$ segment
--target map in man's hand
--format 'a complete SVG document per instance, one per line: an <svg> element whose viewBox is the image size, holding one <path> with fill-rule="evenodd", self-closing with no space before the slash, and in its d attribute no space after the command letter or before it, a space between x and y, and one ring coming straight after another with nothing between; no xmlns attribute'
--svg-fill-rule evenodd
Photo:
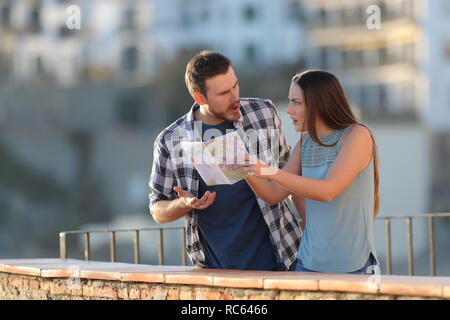
<svg viewBox="0 0 450 320"><path fill-rule="evenodd" d="M198 142L182 141L181 143L183 150L187 155L197 171L208 186L222 184L233 184L245 178L249 174L238 166L243 164L248 153L242 140L236 131L229 133L204 142Z"/></svg>

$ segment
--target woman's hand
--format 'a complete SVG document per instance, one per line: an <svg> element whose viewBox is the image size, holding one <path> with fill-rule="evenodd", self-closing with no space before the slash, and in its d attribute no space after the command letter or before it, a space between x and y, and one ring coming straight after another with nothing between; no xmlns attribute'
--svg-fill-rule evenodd
<svg viewBox="0 0 450 320"><path fill-rule="evenodd" d="M271 166L260 160L256 157L250 155L246 155L245 160L245 164L240 165L241 169L249 173L249 175L254 176L261 178L269 178L277 173L279 169Z"/></svg>

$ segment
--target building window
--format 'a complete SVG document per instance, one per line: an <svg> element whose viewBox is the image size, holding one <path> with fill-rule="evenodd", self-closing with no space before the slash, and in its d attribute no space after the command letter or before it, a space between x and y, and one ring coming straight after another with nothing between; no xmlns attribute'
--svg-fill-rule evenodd
<svg viewBox="0 0 450 320"><path fill-rule="evenodd" d="M11 9L9 4L4 4L0 9L0 26L3 28L9 28L10 26L10 19Z"/></svg>
<svg viewBox="0 0 450 320"><path fill-rule="evenodd" d="M361 23L362 19L362 15L361 8L359 7L352 7L350 8L345 8L341 9L340 16L342 25L346 26L349 25L358 25Z"/></svg>
<svg viewBox="0 0 450 320"><path fill-rule="evenodd" d="M117 105L117 110L118 119L120 124L126 127L131 127L135 128L138 127L142 119L142 107L140 98L137 96L127 95L119 98L118 107Z"/></svg>
<svg viewBox="0 0 450 320"><path fill-rule="evenodd" d="M320 8L317 13L318 16L319 26L325 26L327 22L327 11L325 10L326 9Z"/></svg>
<svg viewBox="0 0 450 320"><path fill-rule="evenodd" d="M304 22L305 20L303 13L303 11L299 2L300 1L292 0L294 1L290 1L287 6L287 16L289 20Z"/></svg>
<svg viewBox="0 0 450 320"><path fill-rule="evenodd" d="M382 111L386 111L388 107L387 98L387 90L386 85L380 85L379 88L379 99L380 107Z"/></svg>
<svg viewBox="0 0 450 320"><path fill-rule="evenodd" d="M402 16L405 16L410 18L414 18L414 1L408 0L403 0L401 4L401 12Z"/></svg>
<svg viewBox="0 0 450 320"><path fill-rule="evenodd" d="M38 75L42 75L44 71L43 60L41 56L37 56L39 57L36 57L35 63L36 69L36 74Z"/></svg>
<svg viewBox="0 0 450 320"><path fill-rule="evenodd" d="M192 7L187 4L183 2L182 4L181 15L181 22L182 26L188 27L188 26L192 25L194 20L192 16L193 16L192 11Z"/></svg>
<svg viewBox="0 0 450 320"><path fill-rule="evenodd" d="M248 45L247 46L245 49L245 53L246 61L249 63L254 63L256 60L256 49L254 45L252 44Z"/></svg>
<svg viewBox="0 0 450 320"><path fill-rule="evenodd" d="M202 22L207 22L209 20L210 16L210 14L211 14L209 9L207 8L202 8L201 13L201 18Z"/></svg>
<svg viewBox="0 0 450 320"><path fill-rule="evenodd" d="M403 108L410 110L414 109L416 105L415 97L414 93L416 92L414 83L410 82L411 83L405 83L401 85L400 86L400 91L402 104Z"/></svg>
<svg viewBox="0 0 450 320"><path fill-rule="evenodd" d="M59 38L66 38L72 36L74 34L74 30L70 30L66 25L61 25L58 30L58 34Z"/></svg>
<svg viewBox="0 0 450 320"><path fill-rule="evenodd" d="M380 86L376 85L370 85L366 87L366 91L367 95L366 98L367 106L371 111L376 112L380 107Z"/></svg>
<svg viewBox="0 0 450 320"><path fill-rule="evenodd" d="M328 69L327 48L321 48L320 51L320 65L322 69Z"/></svg>
<svg viewBox="0 0 450 320"><path fill-rule="evenodd" d="M447 59L449 63L450 61L450 40L448 40L445 44L444 51L444 55L446 59Z"/></svg>
<svg viewBox="0 0 450 320"><path fill-rule="evenodd" d="M136 47L131 47L124 49L122 53L122 70L127 71L134 71L137 69L138 63L138 51Z"/></svg>
<svg viewBox="0 0 450 320"><path fill-rule="evenodd" d="M386 48L380 48L379 50L378 48L379 61L380 65L384 65L388 63L388 56Z"/></svg>
<svg viewBox="0 0 450 320"><path fill-rule="evenodd" d="M257 14L256 10L253 5L247 5L244 9L243 16L244 14L244 19L248 22L253 22L255 19Z"/></svg>
<svg viewBox="0 0 450 320"><path fill-rule="evenodd" d="M447 17L450 13L450 2L447 0L441 0L440 7L440 12L441 12L443 16Z"/></svg>
<svg viewBox="0 0 450 320"><path fill-rule="evenodd" d="M402 51L403 56L403 60L409 63L414 64L415 64L415 45L414 43L411 43L403 45L403 53Z"/></svg>
<svg viewBox="0 0 450 320"><path fill-rule="evenodd" d="M29 14L28 21L28 28L30 32L34 32L37 33L41 31L41 27L40 16L39 8L33 8Z"/></svg>
<svg viewBox="0 0 450 320"><path fill-rule="evenodd" d="M360 91L361 93L361 88L358 86L348 86L345 92L347 96L350 103L350 104L354 105L359 108L361 108L361 96Z"/></svg>
<svg viewBox="0 0 450 320"><path fill-rule="evenodd" d="M363 64L366 66L375 66L379 65L379 56L376 50L367 50L363 51Z"/></svg>
<svg viewBox="0 0 450 320"><path fill-rule="evenodd" d="M132 8L128 8L123 11L122 22L122 28L125 29L133 29L136 27L135 22L135 15L136 17L135 10Z"/></svg>
<svg viewBox="0 0 450 320"><path fill-rule="evenodd" d="M357 67L361 67L363 64L363 55L361 51L343 51L343 61L344 67L348 68Z"/></svg>

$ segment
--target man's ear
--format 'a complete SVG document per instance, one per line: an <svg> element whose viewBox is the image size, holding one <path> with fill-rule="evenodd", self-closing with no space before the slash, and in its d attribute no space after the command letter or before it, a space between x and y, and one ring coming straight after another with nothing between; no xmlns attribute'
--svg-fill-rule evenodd
<svg viewBox="0 0 450 320"><path fill-rule="evenodd" d="M203 94L202 94L199 92L194 92L193 95L194 100L198 103L196 104L203 105L207 104L207 101Z"/></svg>

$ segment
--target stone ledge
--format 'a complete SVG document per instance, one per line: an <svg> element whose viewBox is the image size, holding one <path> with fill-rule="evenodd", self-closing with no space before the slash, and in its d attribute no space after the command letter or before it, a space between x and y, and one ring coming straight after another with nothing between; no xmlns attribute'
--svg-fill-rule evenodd
<svg viewBox="0 0 450 320"><path fill-rule="evenodd" d="M88 261L69 259L65 260L55 259L22 259L18 260L0 260L0 271L5 276L12 275L32 277L26 281L18 277L3 281L2 288L16 287L24 281L27 289L52 287L48 294L53 292L72 295L75 294L65 286L68 279L79 279L83 283L81 293L75 291L76 295L120 299L121 295L129 299L139 295L138 299L148 297L157 298L162 295L152 295L154 288L165 287L166 297L181 299L227 299L226 290L240 290L243 298L246 290L256 290L260 296L270 299L282 299L294 296L303 297L318 297L332 293L345 293L349 295L366 296L371 299L384 298L412 297L444 299L450 299L450 277L394 276L381 276L311 273L201 269L179 266L160 266ZM138 290L128 286L113 289L109 286L99 293L102 289L94 289L88 284L96 281L103 283L142 284L147 286ZM41 281L41 286L37 285L35 281ZM194 295L189 295L189 289Z"/></svg>

